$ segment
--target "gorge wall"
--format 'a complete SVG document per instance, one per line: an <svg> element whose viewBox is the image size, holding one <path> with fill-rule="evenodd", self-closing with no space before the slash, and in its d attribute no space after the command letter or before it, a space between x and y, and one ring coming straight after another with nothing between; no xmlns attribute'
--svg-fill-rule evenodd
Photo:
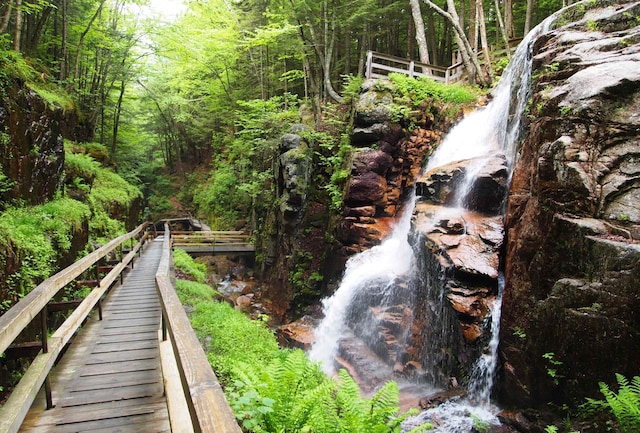
<svg viewBox="0 0 640 433"><path fill-rule="evenodd" d="M461 115L462 109L453 110L435 99L424 103L411 119L394 116L391 108L398 103L392 82L368 80L362 86L360 95L354 102L354 113L350 123L350 152L344 157L343 168L349 175L344 186L342 205L338 211L331 209L322 167L316 156L323 150L304 140L304 126L296 125L289 134L283 136L274 161L276 204L267 219L259 248L263 252L264 274L267 287L264 296L269 299L271 310L281 317L296 318L309 306L333 291L341 277L347 259L357 253L380 243L391 231L391 224L401 210L404 199L415 184L425 159L439 141L442 134ZM323 277L314 280L314 275Z"/></svg>
<svg viewBox="0 0 640 433"><path fill-rule="evenodd" d="M534 84L526 135L513 176L506 219L505 284L502 315L500 352L502 363L499 393L502 401L509 405L542 406L548 402L578 404L587 396L599 397L597 381L615 384L614 373L637 376L640 342L640 132L640 3L630 2L622 4L601 3L586 12L583 4L570 10L557 21L556 29L540 37L534 47Z"/></svg>

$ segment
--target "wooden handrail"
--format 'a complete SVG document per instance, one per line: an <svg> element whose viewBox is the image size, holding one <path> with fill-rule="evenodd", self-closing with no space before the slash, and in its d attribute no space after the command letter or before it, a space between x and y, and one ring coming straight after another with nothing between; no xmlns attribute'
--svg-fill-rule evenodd
<svg viewBox="0 0 640 433"><path fill-rule="evenodd" d="M241 433L241 430L219 384L216 376L208 362L206 355L190 324L189 319L176 293L172 279L172 259L171 236L168 225L165 225L162 256L156 276L156 284L162 308L162 338L171 342L175 363L177 367L194 432L231 433Z"/></svg>
<svg viewBox="0 0 640 433"><path fill-rule="evenodd" d="M453 83L460 80L464 72L464 66L462 62L458 62L448 67L444 67L420 62L403 58L370 51L367 51L366 78L385 78L391 72L399 73L414 77L422 76L431 78L437 81L448 83ZM376 60L386 61L388 64L376 62ZM383 71L385 74L378 72L375 71Z"/></svg>
<svg viewBox="0 0 640 433"><path fill-rule="evenodd" d="M17 432L40 389L46 381L50 371L61 352L106 292L132 260L145 241L145 236L142 236L137 244L131 250L99 283L55 332L44 341L45 347L35 358L13 391L2 409L2 416L0 420L0 432ZM117 238L41 283L0 318L0 351L4 352L7 348L45 307L57 293L96 263L125 242L140 235L149 224L144 222L136 229Z"/></svg>

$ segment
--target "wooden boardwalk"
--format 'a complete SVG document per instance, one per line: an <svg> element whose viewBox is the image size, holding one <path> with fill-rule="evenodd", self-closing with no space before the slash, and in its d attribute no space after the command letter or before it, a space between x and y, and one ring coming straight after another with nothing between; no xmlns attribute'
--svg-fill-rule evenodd
<svg viewBox="0 0 640 433"><path fill-rule="evenodd" d="M151 241L134 267L126 276L122 285L115 287L105 299L103 311L103 320L99 320L96 311L73 341L61 362L54 369L51 382L54 408L45 411L44 396L39 396L22 424L21 432L63 433L78 432L161 432L170 431L169 417L164 393L163 378L160 360L158 334L161 317L161 309L155 285L155 277L162 251L162 241Z"/></svg>

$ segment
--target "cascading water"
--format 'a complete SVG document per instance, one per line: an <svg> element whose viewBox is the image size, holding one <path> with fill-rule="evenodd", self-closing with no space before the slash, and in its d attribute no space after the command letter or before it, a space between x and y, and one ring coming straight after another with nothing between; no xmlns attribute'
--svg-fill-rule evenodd
<svg viewBox="0 0 640 433"><path fill-rule="evenodd" d="M412 214L417 199L415 195L406 205L404 213L389 238L380 245L353 257L348 261L342 282L335 294L323 301L324 318L315 331L316 340L309 353L310 358L321 362L327 374L334 373L341 340L357 337L362 340L390 365L403 355L402 347L404 335L391 338L398 349L393 355L381 355L379 336L368 335L367 331L378 325L381 315L375 313L395 306L397 312L401 305L414 301L415 292L412 288L412 282L421 280L412 274L415 270L414 248L408 242ZM517 145L522 131L522 119L529 95L531 67L531 48L537 36L547 31L554 17L550 17L537 27L523 40L495 90L493 99L486 107L469 115L453 129L429 160L425 172L455 161L472 160L467 166L464 180L458 185L455 202L452 207L444 208L444 212L455 213L469 207L475 176L491 158L504 158L506 167L513 167L517 154ZM468 413L472 411L475 419L496 422L490 412L490 397L497 357L502 282L500 280L497 296L487 316L491 337L489 343L476 362L468 386L468 401L463 405L450 402L425 412L407 423L404 428L409 429L429 420L434 416L448 419L436 431L451 433L469 431L474 425ZM447 330L434 328L423 331L427 333L445 334ZM440 293L439 302L447 302ZM442 327L451 327L444 319ZM469 405L477 406L478 410L472 410ZM404 317L398 321L412 319ZM391 373L390 367L384 374Z"/></svg>

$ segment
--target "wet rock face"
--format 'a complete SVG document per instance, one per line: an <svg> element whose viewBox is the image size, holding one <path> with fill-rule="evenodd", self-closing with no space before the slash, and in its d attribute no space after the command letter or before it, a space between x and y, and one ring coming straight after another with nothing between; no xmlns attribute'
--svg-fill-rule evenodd
<svg viewBox="0 0 640 433"><path fill-rule="evenodd" d="M638 290L640 266L640 30L636 18L640 13L640 2L629 3L591 10L582 20L549 32L538 40L534 48L534 83L531 119L514 173L508 202L505 284L501 329L502 379L500 383L501 399L513 405L544 405L549 401L560 403L581 403L585 397L599 397L597 381L615 383L614 373L637 376L637 355L640 351L640 294ZM556 370L556 378L549 375L549 369Z"/></svg>
<svg viewBox="0 0 640 433"><path fill-rule="evenodd" d="M0 165L4 174L14 186L2 195L2 201L19 199L28 204L41 204L52 198L61 185L64 161L64 150L61 132L62 109L53 110L39 97L25 85L17 82L13 85L5 89L5 95L0 102Z"/></svg>
<svg viewBox="0 0 640 433"><path fill-rule="evenodd" d="M415 311L417 329L430 329L429 339L419 338L415 340L423 369L434 376L429 379L444 386L452 376L461 380L470 374L475 361L488 341L487 315L497 295L500 259L499 255L503 242L503 219L500 212L503 198L498 195L506 193L507 171L504 157L495 157L483 163L479 160L465 160L432 169L419 179L417 185L418 200L413 215L410 235L418 263L417 304ZM467 201L457 199L468 173L476 179L469 183Z"/></svg>
<svg viewBox="0 0 640 433"><path fill-rule="evenodd" d="M433 125L425 122L409 133L391 119L391 107L393 103L392 84L388 82L369 80L363 86L363 91L356 106L354 126L350 142L359 149L352 155L350 163L351 172L344 199L343 218L338 225L338 238L344 245L343 254L347 257L378 244L389 234L390 224L401 209L402 202L410 188L414 186L424 160L440 140L441 132L433 129Z"/></svg>

